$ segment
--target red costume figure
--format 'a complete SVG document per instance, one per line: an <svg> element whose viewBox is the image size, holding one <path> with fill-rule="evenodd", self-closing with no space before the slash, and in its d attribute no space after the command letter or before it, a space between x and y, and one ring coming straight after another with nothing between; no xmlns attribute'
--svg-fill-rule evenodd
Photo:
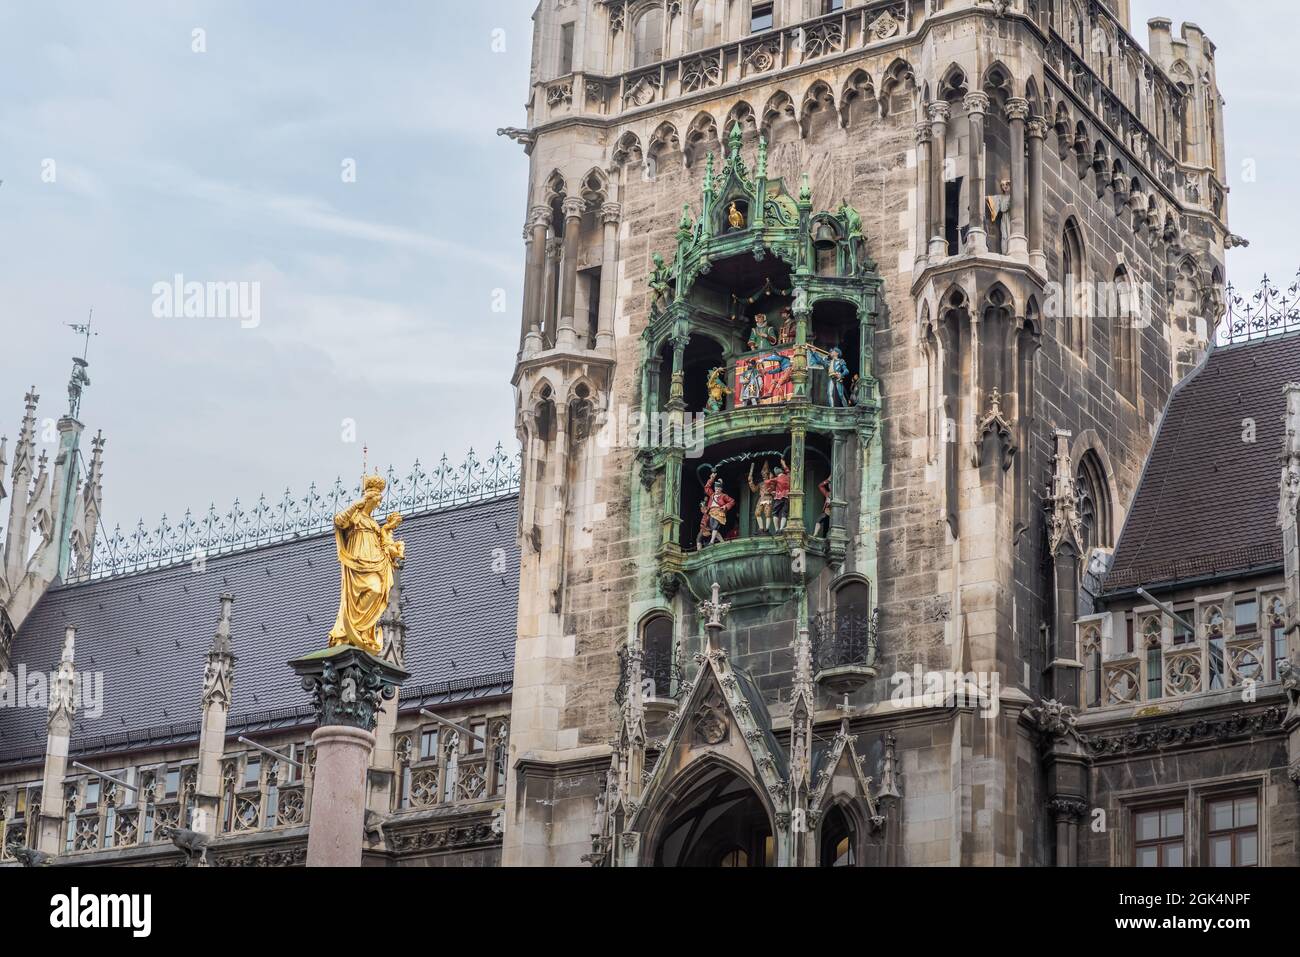
<svg viewBox="0 0 1300 957"><path fill-rule="evenodd" d="M722 541L721 531L726 525L728 512L735 504L735 499L725 493L721 479L713 471L705 486L705 513L700 533L697 537L697 545L707 527L710 536L708 544Z"/></svg>
<svg viewBox="0 0 1300 957"><path fill-rule="evenodd" d="M782 531L786 526L788 520L790 481L787 462L782 458L778 467L774 471L774 493L773 516L775 520L777 531Z"/></svg>

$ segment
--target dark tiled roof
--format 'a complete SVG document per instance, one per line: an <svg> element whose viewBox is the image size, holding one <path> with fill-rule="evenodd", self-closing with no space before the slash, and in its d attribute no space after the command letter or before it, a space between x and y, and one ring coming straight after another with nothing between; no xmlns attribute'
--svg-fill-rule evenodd
<svg viewBox="0 0 1300 957"><path fill-rule="evenodd" d="M65 626L76 626L76 669L103 673L104 710L96 720L77 713L72 748L82 754L140 744L190 740L197 737L200 695L206 652L217 623L220 592L234 593L232 636L237 660L230 722L231 730L295 725L310 719L309 699L285 663L323 645L337 610L339 581L333 534L320 534L210 559L201 573L188 564L50 589L24 623L13 643L13 665L48 674L57 669ZM407 562L403 573L408 669L412 674L403 690L403 706L508 693L512 680L519 566L515 535L517 498L510 496L407 518L398 536L407 542ZM38 760L44 749L45 712L40 708L0 710L0 762L20 760L30 751Z"/></svg>
<svg viewBox="0 0 1300 957"><path fill-rule="evenodd" d="M1285 405L1283 385L1300 377L1300 334L1286 334L1213 350L1204 363L1172 392L1103 587L1109 593L1145 586L1202 577L1223 577L1281 565L1281 533L1276 521ZM1255 422L1255 442L1243 441L1244 419Z"/></svg>

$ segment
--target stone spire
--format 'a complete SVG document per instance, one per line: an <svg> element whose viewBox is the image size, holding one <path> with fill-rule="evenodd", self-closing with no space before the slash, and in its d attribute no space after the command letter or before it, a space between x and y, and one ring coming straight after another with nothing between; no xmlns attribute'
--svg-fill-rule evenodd
<svg viewBox="0 0 1300 957"><path fill-rule="evenodd" d="M1075 622L1078 612L1079 563L1083 558L1083 534L1069 441L1072 435L1069 431L1057 429L1054 433L1056 445L1053 477L1044 503L1049 540L1049 553L1053 566L1053 652L1049 665L1053 686L1053 696L1060 701L1077 701L1082 664L1078 661L1075 639Z"/></svg>
<svg viewBox="0 0 1300 957"><path fill-rule="evenodd" d="M234 596L228 592L220 595L219 619L207 653L201 701L201 722L193 831L211 836L216 834L219 817L221 782L221 759L224 752L227 722L233 691L233 682L236 659L231 638L231 625Z"/></svg>
<svg viewBox="0 0 1300 957"><path fill-rule="evenodd" d="M105 441L101 429L92 440L92 453L87 475L82 487L81 502L72 533L72 550L76 568L83 569L92 561L102 503L102 455Z"/></svg>
<svg viewBox="0 0 1300 957"><path fill-rule="evenodd" d="M74 664L76 629L70 625L66 629L59 668L50 685L48 701L47 736L42 789L43 799L39 827L38 850L56 856L60 851L60 833L63 823L61 811L64 803L56 797L63 794L69 754L69 746L76 706L77 680Z"/></svg>
<svg viewBox="0 0 1300 957"><path fill-rule="evenodd" d="M16 591L25 569L28 543L31 525L32 499L30 492L35 459L36 409L39 397L34 386L24 395L25 410L14 451L10 488L11 499L4 553L3 576L8 585L8 592Z"/></svg>

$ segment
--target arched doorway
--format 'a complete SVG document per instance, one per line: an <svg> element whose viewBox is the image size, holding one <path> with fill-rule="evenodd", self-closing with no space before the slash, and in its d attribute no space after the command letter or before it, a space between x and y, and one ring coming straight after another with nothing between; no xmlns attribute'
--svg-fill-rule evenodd
<svg viewBox="0 0 1300 957"><path fill-rule="evenodd" d="M852 867L858 864L857 836L851 820L840 806L832 806L824 816L821 827L819 866L826 867Z"/></svg>
<svg viewBox="0 0 1300 957"><path fill-rule="evenodd" d="M707 772L668 813L655 848L654 865L665 867L762 867L775 865L775 848L770 821L765 806L750 784L725 767L716 767Z"/></svg>

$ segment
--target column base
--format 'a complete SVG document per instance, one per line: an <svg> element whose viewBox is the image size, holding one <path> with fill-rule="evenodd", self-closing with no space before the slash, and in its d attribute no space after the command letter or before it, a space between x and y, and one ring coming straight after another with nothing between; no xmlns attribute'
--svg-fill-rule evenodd
<svg viewBox="0 0 1300 957"><path fill-rule="evenodd" d="M938 259L946 258L950 254L948 248L946 239L942 237L932 237L929 242L928 257L931 261Z"/></svg>
<svg viewBox="0 0 1300 957"><path fill-rule="evenodd" d="M988 251L986 232L982 229L976 228L972 228L968 230L966 241L967 251L977 254L987 253Z"/></svg>
<svg viewBox="0 0 1300 957"><path fill-rule="evenodd" d="M1023 235L1012 233L1009 238L1009 249L1008 254L1015 257L1026 257L1028 253L1027 237Z"/></svg>
<svg viewBox="0 0 1300 957"><path fill-rule="evenodd" d="M1029 252L1029 263L1032 268L1042 273L1046 273L1047 262L1045 253L1041 250Z"/></svg>

